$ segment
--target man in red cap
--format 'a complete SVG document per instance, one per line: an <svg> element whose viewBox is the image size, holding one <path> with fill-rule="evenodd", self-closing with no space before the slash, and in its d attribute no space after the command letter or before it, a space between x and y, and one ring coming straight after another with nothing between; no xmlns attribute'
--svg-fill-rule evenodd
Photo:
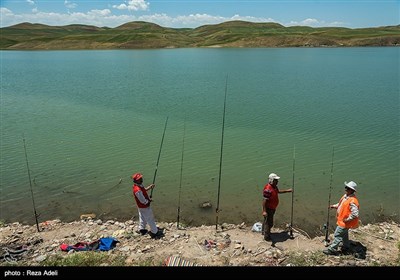
<svg viewBox="0 0 400 280"><path fill-rule="evenodd" d="M148 185L150 186L144 187L143 182L143 175L140 173L136 173L132 175L132 179L134 183L133 186L133 195L135 199L138 208L139 216L139 232L143 235L148 232L146 227L148 223L150 227L150 237L154 238L162 236L162 231L160 231L156 225L152 209L151 210L150 204L152 200L148 197L147 191L152 189L156 186L153 184Z"/></svg>

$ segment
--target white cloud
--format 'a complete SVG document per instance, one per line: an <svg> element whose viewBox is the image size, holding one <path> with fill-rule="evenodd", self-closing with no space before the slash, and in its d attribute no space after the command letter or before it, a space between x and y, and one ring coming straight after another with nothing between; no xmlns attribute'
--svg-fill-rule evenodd
<svg viewBox="0 0 400 280"><path fill-rule="evenodd" d="M207 14L192 14L184 16L171 17L165 14L154 14L150 15L139 16L139 20L152 22L158 24L162 26L171 27L197 27L206 24L219 23L224 21L223 17L216 16L212 16Z"/></svg>
<svg viewBox="0 0 400 280"><path fill-rule="evenodd" d="M65 0L64 3L65 7L69 9L72 9L77 7L77 4L75 3L73 3L69 1Z"/></svg>
<svg viewBox="0 0 400 280"><path fill-rule="evenodd" d="M279 22L271 18L261 18L249 16L245 16L235 15L229 20L239 20L253 22L273 22L277 23Z"/></svg>
<svg viewBox="0 0 400 280"><path fill-rule="evenodd" d="M24 22L38 23L55 26L60 26L72 24L81 24L92 25L100 27L116 27L125 23L133 21L143 21L155 23L164 27L179 28L195 28L203 25L220 23L233 20L240 20L252 22L279 22L271 18L263 18L247 16L242 16L237 14L230 17L215 16L207 14L192 14L173 17L166 14L157 14L137 16L132 14L118 15L112 14L111 9L96 10L92 10L85 13L80 12L62 13L51 13L41 12L37 10L32 13L26 14L15 14L8 8L0 7L0 27L4 27L13 25ZM338 22L331 23L309 18L300 22L292 21L288 24L280 23L285 26L300 25L317 27L322 26L340 26Z"/></svg>
<svg viewBox="0 0 400 280"><path fill-rule="evenodd" d="M321 21L320 23L317 19L313 19L309 18L304 20L301 22L303 25L310 25L308 26L317 25L321 23Z"/></svg>
<svg viewBox="0 0 400 280"><path fill-rule="evenodd" d="M344 22L334 21L336 22L332 22L328 24L330 26L343 27L347 25L345 22Z"/></svg>
<svg viewBox="0 0 400 280"><path fill-rule="evenodd" d="M102 10L92 10L88 12L88 16L95 16L102 17L106 17L110 15L111 15L111 11L108 9L104 9Z"/></svg>
<svg viewBox="0 0 400 280"><path fill-rule="evenodd" d="M25 1L31 5L34 5L36 3L32 0L27 0Z"/></svg>
<svg viewBox="0 0 400 280"><path fill-rule="evenodd" d="M3 17L11 16L13 15L12 11L6 8L2 7L0 7L0 13L1 17L5 16Z"/></svg>
<svg viewBox="0 0 400 280"><path fill-rule="evenodd" d="M113 5L112 7L120 10L139 11L137 10L148 10L149 4L143 0L131 0L129 1L124 1L128 4Z"/></svg>
<svg viewBox="0 0 400 280"><path fill-rule="evenodd" d="M98 10L92 10L86 13L81 13L77 12L65 14L57 13L53 13L39 12L32 14L15 14L10 10L6 8L0 8L1 27L4 27L17 24L22 22L39 23L48 25L59 26L73 24L83 24L99 26L99 27L106 26L114 27L123 23L135 20L135 18L131 16L119 16L117 17L112 15L110 9Z"/></svg>
<svg viewBox="0 0 400 280"><path fill-rule="evenodd" d="M236 15L229 17L216 16L205 14L193 14L175 17L171 17L165 14L155 14L151 15L138 16L138 20L144 21L151 22L158 24L165 27L173 27L182 28L180 27L194 28L203 25L212 24L216 24L221 23L226 21L239 20L253 22L277 22L273 19L269 18L260 18L248 16L244 16Z"/></svg>
<svg viewBox="0 0 400 280"><path fill-rule="evenodd" d="M291 21L288 23L283 25L288 26L303 26L318 27L337 26L343 26L346 24L342 22L334 22L328 23L322 20L308 18L301 21Z"/></svg>

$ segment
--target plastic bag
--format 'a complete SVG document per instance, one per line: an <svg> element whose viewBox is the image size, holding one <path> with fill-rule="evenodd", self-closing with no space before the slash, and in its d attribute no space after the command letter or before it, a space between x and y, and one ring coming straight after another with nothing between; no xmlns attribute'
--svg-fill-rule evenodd
<svg viewBox="0 0 400 280"><path fill-rule="evenodd" d="M257 222L253 225L252 230L254 232L261 232L262 230L262 224L261 222Z"/></svg>

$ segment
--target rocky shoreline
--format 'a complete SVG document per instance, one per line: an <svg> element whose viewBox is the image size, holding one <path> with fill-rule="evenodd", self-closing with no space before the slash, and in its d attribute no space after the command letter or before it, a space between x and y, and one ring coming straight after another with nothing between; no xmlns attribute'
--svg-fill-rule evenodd
<svg viewBox="0 0 400 280"><path fill-rule="evenodd" d="M2 224L0 228L0 266L6 267L31 266L134 266L235 266L400 266L399 254L400 240L400 224L393 222L388 222L365 225L349 232L353 247L352 254L333 256L326 256L321 252L324 248L324 237L310 238L303 230L294 228L292 239L286 229L273 229L271 242L264 241L260 232L252 231L252 225L243 225L223 224L216 230L215 226L205 226L182 228L177 228L176 223L158 223L159 227L164 229L164 236L157 239L152 238L147 234L143 235L137 232L137 222L130 220L124 222L112 220L104 221L83 216L82 220L66 223L59 220L47 221L39 224L40 233L35 225L25 225L18 223ZM91 252L75 250L64 251L60 249L61 244L73 245L83 241L89 243L105 237L112 237L118 240L116 247L106 251L95 250ZM72 261L72 258L78 258L78 263Z"/></svg>

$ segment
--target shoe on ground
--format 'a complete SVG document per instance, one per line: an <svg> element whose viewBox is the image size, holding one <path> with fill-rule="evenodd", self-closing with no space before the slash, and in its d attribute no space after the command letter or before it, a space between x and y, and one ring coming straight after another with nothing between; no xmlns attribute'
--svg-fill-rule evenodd
<svg viewBox="0 0 400 280"><path fill-rule="evenodd" d="M327 255L337 255L337 252L331 251L333 250L326 249L322 251L324 252L323 253Z"/></svg>
<svg viewBox="0 0 400 280"><path fill-rule="evenodd" d="M160 230L156 233L149 232L149 234L151 237L152 238L157 239L163 237L161 236L165 236L164 235L163 231L160 231Z"/></svg>
<svg viewBox="0 0 400 280"><path fill-rule="evenodd" d="M148 232L148 230L146 229L140 229L142 230L137 230L136 233L143 235L147 234Z"/></svg>

